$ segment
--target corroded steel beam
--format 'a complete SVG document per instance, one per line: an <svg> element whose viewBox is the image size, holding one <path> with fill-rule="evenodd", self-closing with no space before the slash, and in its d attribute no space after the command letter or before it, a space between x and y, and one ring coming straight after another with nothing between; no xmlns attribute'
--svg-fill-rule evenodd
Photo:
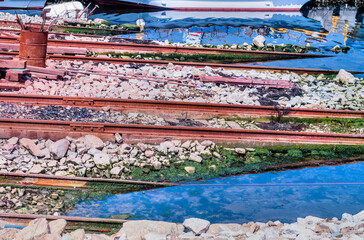
<svg viewBox="0 0 364 240"><path fill-rule="evenodd" d="M78 107L85 107L97 109L109 106L112 110L125 112L128 111L149 113L153 113L159 115L167 114L169 116L181 116L185 113L189 117L209 118L215 116L264 116L268 117L277 115L277 108L270 106L262 106L231 104L205 103L193 102L169 101L144 100L122 99L96 98L73 97L34 95L25 95L9 93L0 93L0 101L4 102L45 105L73 106ZM339 110L323 109L291 108L284 117L319 118L364 118L364 111Z"/></svg>
<svg viewBox="0 0 364 240"><path fill-rule="evenodd" d="M90 133L104 139L113 140L114 134L119 133L128 141L144 139L151 139L155 142L165 141L167 139L178 139L185 140L190 139L203 140L208 139L218 142L241 143L280 144L284 143L289 144L295 144L299 143L306 144L346 144L359 145L364 144L364 135L356 134L321 133L303 132L283 131L261 130L233 129L211 128L191 127L171 126L149 125L99 123L60 121L29 120L18 119L0 119L0 138L9 138L15 136L21 137L36 138L42 137L54 140L64 138L67 136L74 137L80 137Z"/></svg>

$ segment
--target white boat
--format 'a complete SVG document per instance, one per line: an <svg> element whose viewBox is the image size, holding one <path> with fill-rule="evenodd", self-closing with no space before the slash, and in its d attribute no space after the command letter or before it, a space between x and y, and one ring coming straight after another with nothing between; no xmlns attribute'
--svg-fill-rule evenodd
<svg viewBox="0 0 364 240"><path fill-rule="evenodd" d="M54 4L44 7L44 10L49 10L49 13L47 13L47 17L57 17L59 14L61 17L72 18L77 18L79 15L84 9L84 7L82 3L78 1L74 1L70 2L66 2L58 4ZM86 15L84 12L82 18Z"/></svg>
<svg viewBox="0 0 364 240"><path fill-rule="evenodd" d="M230 0L226 1L214 0L94 0L103 6L120 6L134 8L149 8L170 9L184 11L255 11L253 12L262 11L273 11L277 12L294 11L299 11L300 9L308 0L259 0L255 1L251 0Z"/></svg>

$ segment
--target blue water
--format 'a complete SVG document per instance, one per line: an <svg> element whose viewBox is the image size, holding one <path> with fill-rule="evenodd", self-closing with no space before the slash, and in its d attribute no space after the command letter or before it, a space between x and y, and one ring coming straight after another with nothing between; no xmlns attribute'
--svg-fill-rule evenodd
<svg viewBox="0 0 364 240"><path fill-rule="evenodd" d="M128 23L135 24L138 19L143 19L145 23L145 31L141 33L124 35L124 37L175 42L187 42L187 35L194 32L201 32L200 44L235 44L252 43L253 38L259 34L266 36L266 43L306 45L308 43L312 46L319 48L322 52L317 54L326 54L335 56L331 58L278 61L253 64L269 66L314 68L331 69L342 69L360 71L364 71L364 30L363 19L364 13L360 9L340 7L335 10L335 14L340 15L337 20L333 20L334 11L324 12L319 12L313 16L312 11L318 10L314 8L308 11L289 13L251 12L212 12L185 12L169 11L134 13L104 12L96 14L91 18L104 18L113 23ZM352 49L347 53L340 53L336 54L330 51L335 45L348 46Z"/></svg>
<svg viewBox="0 0 364 240"><path fill-rule="evenodd" d="M281 44L293 44L304 45L308 43L312 46L319 48L322 52L317 54L329 54L335 57L322 59L310 59L268 62L255 64L268 66L337 69L342 69L360 71L364 71L364 39L363 10L341 7L335 10L335 15L340 15L337 20L333 20L334 11L324 12L319 12L313 16L312 13L318 9L311 9L307 11L287 13L257 12L189 12L167 11L132 13L126 13L116 9L112 10L101 9L90 17L91 19L102 18L107 20L114 24L128 23L135 24L138 19L143 19L145 23L145 31L142 33L121 35L122 37L175 42L186 42L189 34L195 32L202 32L199 41L203 44L235 44L252 43L253 38L259 34L266 36L266 43ZM342 53L335 54L330 51L336 45L352 47L348 54ZM33 15L39 13L32 11L24 12Z"/></svg>
<svg viewBox="0 0 364 240"><path fill-rule="evenodd" d="M140 192L112 196L104 200L95 200L87 203L83 202L77 205L76 209L69 211L67 215L90 217L101 217L105 218L115 214L130 214L135 216L131 219L143 219L182 222L185 218L196 217L206 219L214 223L242 223L250 221L266 222L270 220L279 220L283 222L295 222L296 218L311 215L324 218L340 217L345 212L353 214L364 209L364 163L357 163L348 165L329 167L313 168L281 172L274 172L252 175L246 175L212 180L200 183ZM294 186L294 183L359 183L363 184L349 185L314 185ZM265 184L267 183L293 183L293 186L247 186L241 184Z"/></svg>

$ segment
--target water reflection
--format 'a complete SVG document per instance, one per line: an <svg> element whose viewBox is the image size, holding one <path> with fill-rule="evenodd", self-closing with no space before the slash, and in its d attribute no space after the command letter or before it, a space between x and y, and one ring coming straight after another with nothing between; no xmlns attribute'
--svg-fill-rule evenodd
<svg viewBox="0 0 364 240"><path fill-rule="evenodd" d="M364 185L355 185L355 183L362 182L364 171L364 163L357 164L290 171L283 172L241 176L214 180L205 182L206 185L188 185L148 191L113 196L103 201L94 200L89 203L81 202L75 210L69 211L68 215L95 217L109 217L110 215L127 213L134 215L133 219L144 219L180 222L189 217L197 217L207 219L211 221L224 223L233 222L241 223L249 221L257 221L266 222L270 220L279 220L283 222L293 222L298 217L303 217L307 215L312 215L325 218L340 217L342 213L347 212L354 214L362 210L364 206ZM288 183L293 184L286 186L248 186L243 184L271 184ZM309 183L354 183L351 185L310 185ZM295 185L295 183L307 183L307 185Z"/></svg>

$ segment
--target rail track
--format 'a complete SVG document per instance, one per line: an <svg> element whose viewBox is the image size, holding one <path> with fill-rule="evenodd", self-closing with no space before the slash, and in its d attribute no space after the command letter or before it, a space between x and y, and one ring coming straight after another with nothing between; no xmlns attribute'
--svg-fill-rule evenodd
<svg viewBox="0 0 364 240"><path fill-rule="evenodd" d="M122 185L132 186L130 187L138 186L144 189L148 189L162 187L176 186L177 184L166 182L158 182L142 181L119 179L93 178L87 177L63 176L50 175L44 174L31 174L8 172L0 172L0 184L6 184L24 186L43 186L54 187L77 188L85 189L90 188L97 188L97 184L109 185L116 189Z"/></svg>
<svg viewBox="0 0 364 240"><path fill-rule="evenodd" d="M160 116L177 117L192 117L196 119L205 119L213 117L224 117L229 116L250 117L255 116L266 117L282 115L280 112L285 112L284 117L317 118L364 118L364 111L337 110L323 109L292 108L288 109L270 106L259 106L231 104L204 103L192 102L168 101L144 100L122 99L94 98L75 97L32 95L26 95L7 93L0 93L0 102L5 102L32 105L38 105L45 106L50 105L84 107L96 109L100 109L103 107L110 107L112 110L124 112L135 112L153 114Z"/></svg>
<svg viewBox="0 0 364 240"><path fill-rule="evenodd" d="M335 144L358 145L364 144L364 135L349 134L300 132L284 131L258 130L210 128L153 125L123 124L95 123L63 121L29 120L21 119L0 119L0 138L20 137L37 138L44 138L54 140L62 139L68 136L77 138L89 134L95 135L105 140L114 141L114 134L118 133L122 135L125 142L134 143L142 141L148 143L157 143L171 139L188 140L212 140L219 143L231 144L238 143L253 146L292 144Z"/></svg>
<svg viewBox="0 0 364 240"><path fill-rule="evenodd" d="M27 226L29 222L35 219L44 218L49 221L63 219L67 221L66 231L72 231L78 229L84 229L88 233L99 233L110 234L118 232L121 228L123 223L127 222L129 220L117 219L95 218L80 217L64 216L29 214L3 213L0 213L0 220L10 222L16 225Z"/></svg>
<svg viewBox="0 0 364 240"><path fill-rule="evenodd" d="M55 55L48 54L47 59L62 61L75 61L88 62L103 63L103 62L122 65L127 64L138 64L142 65L149 64L153 65L166 66L170 63L181 66L189 66L193 67L202 68L208 66L214 69L223 68L227 70L255 70L259 72L269 71L276 72L283 72L281 73L294 72L300 74L308 73L309 74L319 74L330 75L337 74L339 70L313 69L305 68L279 67L250 65L238 64L228 64L206 63L191 62L173 61L154 60L134 59L111 58L107 57L90 57L82 56L60 55ZM18 53L16 52L0 51L0 55L18 56ZM363 74L363 71L347 71L353 74Z"/></svg>
<svg viewBox="0 0 364 240"><path fill-rule="evenodd" d="M287 52L269 51L248 50L234 49L221 49L213 48L191 47L184 47L164 45L151 44L129 43L106 42L98 41L99 42L92 41L66 40L48 39L48 46L60 47L64 47L85 48L91 51L96 52L105 52L115 50L119 51L134 52L147 52L170 53L200 54L230 54L243 55L245 54L263 56L278 56L282 59L303 58L311 58L334 57L331 55L318 54L296 53ZM0 43L9 43L15 44L19 42L18 38L14 37L6 36L0 36Z"/></svg>

